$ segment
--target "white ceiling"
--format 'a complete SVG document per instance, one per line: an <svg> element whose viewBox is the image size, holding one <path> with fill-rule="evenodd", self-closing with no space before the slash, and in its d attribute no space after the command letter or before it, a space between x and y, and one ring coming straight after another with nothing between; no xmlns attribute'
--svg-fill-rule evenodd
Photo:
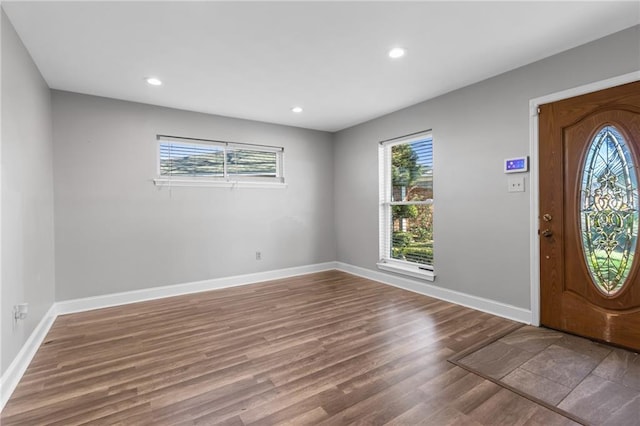
<svg viewBox="0 0 640 426"><path fill-rule="evenodd" d="M640 0L621 2L480 2L92 2L2 2L2 5L44 77L51 88L216 114L329 131L339 130L510 70L640 23ZM405 46L408 55L398 61L387 58L387 51L393 46ZM165 81L162 87L148 87L143 78L154 75ZM303 114L293 114L289 109L296 104L305 108Z"/></svg>

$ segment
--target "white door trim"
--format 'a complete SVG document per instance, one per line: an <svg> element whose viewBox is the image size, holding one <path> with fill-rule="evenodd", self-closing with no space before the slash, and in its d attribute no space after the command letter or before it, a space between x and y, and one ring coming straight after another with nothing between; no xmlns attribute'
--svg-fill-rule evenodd
<svg viewBox="0 0 640 426"><path fill-rule="evenodd" d="M640 80L640 71L630 73L577 87L536 98L530 100L530 154L531 158L530 191L530 271L531 293L531 325L540 326L540 266L538 229L539 193L539 158L538 107L541 105L597 91Z"/></svg>

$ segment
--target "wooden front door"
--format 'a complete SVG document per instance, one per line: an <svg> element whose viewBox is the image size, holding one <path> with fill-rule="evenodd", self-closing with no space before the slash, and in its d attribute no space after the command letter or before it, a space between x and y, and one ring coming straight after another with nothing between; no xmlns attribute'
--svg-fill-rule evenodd
<svg viewBox="0 0 640 426"><path fill-rule="evenodd" d="M638 238L639 216L638 176L640 163L640 81L540 106L539 114L540 232L541 321L543 325L640 351L640 242Z"/></svg>

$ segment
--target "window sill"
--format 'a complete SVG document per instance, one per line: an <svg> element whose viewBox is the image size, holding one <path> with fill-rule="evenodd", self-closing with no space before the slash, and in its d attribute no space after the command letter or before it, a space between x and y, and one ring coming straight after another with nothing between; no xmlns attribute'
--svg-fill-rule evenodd
<svg viewBox="0 0 640 426"><path fill-rule="evenodd" d="M212 187L235 188L286 188L287 184L283 182L260 182L238 181L227 181L197 180L175 179L157 178L152 180L157 187Z"/></svg>
<svg viewBox="0 0 640 426"><path fill-rule="evenodd" d="M387 271L410 276L414 278L417 278L428 281L435 281L436 276L434 271L430 271L421 269L416 266L401 265L392 263L382 262L377 263L378 268Z"/></svg>

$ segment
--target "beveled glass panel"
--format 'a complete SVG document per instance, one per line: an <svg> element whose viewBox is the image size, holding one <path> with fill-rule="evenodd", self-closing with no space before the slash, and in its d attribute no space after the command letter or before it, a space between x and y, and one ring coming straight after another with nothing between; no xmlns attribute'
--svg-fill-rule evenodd
<svg viewBox="0 0 640 426"><path fill-rule="evenodd" d="M591 142L583 169L581 188L580 212L583 249L586 263L596 288L607 296L612 296L623 288L632 266L636 249L638 230L638 183L632 156L627 143L622 135L614 126L609 125L602 128L596 135Z"/></svg>

